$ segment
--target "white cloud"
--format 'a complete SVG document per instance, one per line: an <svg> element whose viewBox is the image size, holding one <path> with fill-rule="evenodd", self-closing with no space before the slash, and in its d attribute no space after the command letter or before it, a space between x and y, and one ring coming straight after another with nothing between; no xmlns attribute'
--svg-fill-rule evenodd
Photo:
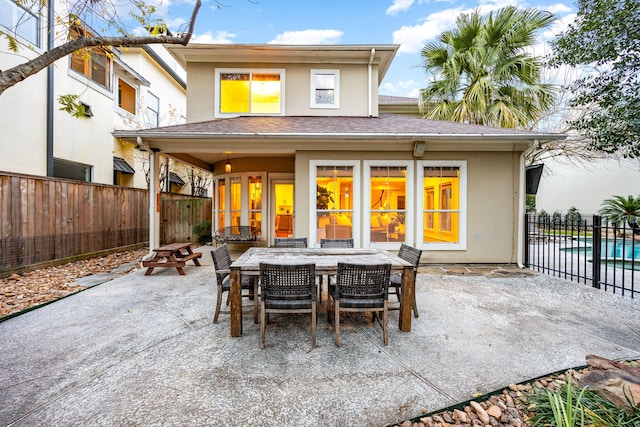
<svg viewBox="0 0 640 427"><path fill-rule="evenodd" d="M386 14L389 15L394 15L400 12L408 10L413 4L415 0L394 0L393 4L386 10Z"/></svg>
<svg viewBox="0 0 640 427"><path fill-rule="evenodd" d="M427 40L434 39L443 32L454 27L457 16L464 11L459 8L454 9L449 9L429 15L421 24L414 26L404 26L393 32L393 43L400 44L399 53L417 53L423 48Z"/></svg>
<svg viewBox="0 0 640 427"><path fill-rule="evenodd" d="M391 83L383 83L380 88L379 92L382 94L395 94L397 91L396 87Z"/></svg>
<svg viewBox="0 0 640 427"><path fill-rule="evenodd" d="M318 30L308 29L310 30L294 31L287 31L281 34L277 35L275 39L269 42L271 44L290 44L311 45L320 44L318 45L331 44L335 44L339 43L341 38L344 33L338 30Z"/></svg>
<svg viewBox="0 0 640 427"><path fill-rule="evenodd" d="M226 44L233 43L233 38L237 35L224 31L219 31L215 32L215 34L209 31L199 35L194 35L190 43L213 44Z"/></svg>
<svg viewBox="0 0 640 427"><path fill-rule="evenodd" d="M548 11L549 12L556 14L564 14L569 13L573 10L571 7L561 3L557 3L559 4L555 4L546 6L539 6L539 9Z"/></svg>

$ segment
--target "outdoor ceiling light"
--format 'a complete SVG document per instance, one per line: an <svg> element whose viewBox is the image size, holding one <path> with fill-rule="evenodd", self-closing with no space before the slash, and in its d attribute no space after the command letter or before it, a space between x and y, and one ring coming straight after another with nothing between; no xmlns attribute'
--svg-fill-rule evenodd
<svg viewBox="0 0 640 427"><path fill-rule="evenodd" d="M229 159L229 155L228 153L228 158L224 165L225 169L225 173L231 173L232 171L232 164Z"/></svg>

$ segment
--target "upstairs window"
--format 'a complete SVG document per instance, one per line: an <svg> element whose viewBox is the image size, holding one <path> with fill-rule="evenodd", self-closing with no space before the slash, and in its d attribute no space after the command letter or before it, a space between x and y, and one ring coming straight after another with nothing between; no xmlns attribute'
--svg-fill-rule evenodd
<svg viewBox="0 0 640 427"><path fill-rule="evenodd" d="M110 53L103 48L85 48L72 53L71 58L71 68L76 71L82 74L90 80L108 89L110 88L110 82L111 62ZM70 39L75 39L84 36L91 36L91 34L78 26L73 26L70 31Z"/></svg>
<svg viewBox="0 0 640 427"><path fill-rule="evenodd" d="M148 127L155 127L159 126L159 98L150 92L147 92L147 106L146 111L147 123Z"/></svg>
<svg viewBox="0 0 640 427"><path fill-rule="evenodd" d="M36 47L40 47L40 16L29 11L16 2L11 0L0 0L0 25L6 29L8 34L16 35L21 39Z"/></svg>
<svg viewBox="0 0 640 427"><path fill-rule="evenodd" d="M218 70L216 74L216 110L217 116L252 115L280 115L284 112L283 103L284 99L283 92L284 70Z"/></svg>
<svg viewBox="0 0 640 427"><path fill-rule="evenodd" d="M136 115L136 89L121 79L118 79L118 107L128 112L133 115Z"/></svg>
<svg viewBox="0 0 640 427"><path fill-rule="evenodd" d="M311 83L310 106L312 108L339 108L339 84L340 74L339 70L324 70L316 69L311 71Z"/></svg>

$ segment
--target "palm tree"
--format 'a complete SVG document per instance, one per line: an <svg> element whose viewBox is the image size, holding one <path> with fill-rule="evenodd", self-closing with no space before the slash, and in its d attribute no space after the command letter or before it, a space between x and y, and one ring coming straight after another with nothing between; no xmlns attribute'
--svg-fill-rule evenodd
<svg viewBox="0 0 640 427"><path fill-rule="evenodd" d="M626 199L624 196L613 196L613 198L604 200L599 211L600 215L606 218L613 223L616 228L626 221L635 233L638 233L639 229L638 223L640 219L640 195L636 198L629 194Z"/></svg>
<svg viewBox="0 0 640 427"><path fill-rule="evenodd" d="M438 119L508 128L531 129L553 106L556 94L556 86L539 82L543 63L541 58L532 56L527 51L535 42L535 33L550 26L557 18L551 13L532 9L520 10L513 7L506 7L482 17L478 10L458 17L457 28L442 33L437 40L426 45L421 52L427 71L436 75L430 85L421 91L422 104L427 106L426 118Z"/></svg>

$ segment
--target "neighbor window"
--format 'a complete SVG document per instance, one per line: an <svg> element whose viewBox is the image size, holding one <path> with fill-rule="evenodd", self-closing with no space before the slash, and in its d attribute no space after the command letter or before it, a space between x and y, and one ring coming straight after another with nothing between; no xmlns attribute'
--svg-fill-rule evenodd
<svg viewBox="0 0 640 427"><path fill-rule="evenodd" d="M71 68L76 71L82 74L92 81L106 88L110 88L110 82L111 60L108 51L103 48L94 48L81 49L71 54ZM81 36L88 36L92 35L75 25L70 31L70 38L74 39Z"/></svg>
<svg viewBox="0 0 640 427"><path fill-rule="evenodd" d="M63 178L86 182L92 182L92 166L76 162L53 158L53 176L59 178Z"/></svg>
<svg viewBox="0 0 640 427"><path fill-rule="evenodd" d="M284 98L283 89L284 70L218 70L216 74L216 111L217 115L262 114L272 114L279 115L283 113L283 104Z"/></svg>
<svg viewBox="0 0 640 427"><path fill-rule="evenodd" d="M339 70L311 70L311 91L310 108L339 108L339 86L340 74Z"/></svg>
<svg viewBox="0 0 640 427"><path fill-rule="evenodd" d="M35 14L24 8L16 2L11 0L0 0L0 25L6 29L8 34L15 34L28 43L36 47L40 47L40 19L37 11Z"/></svg>
<svg viewBox="0 0 640 427"><path fill-rule="evenodd" d="M136 89L121 79L118 79L118 107L136 116Z"/></svg>
<svg viewBox="0 0 640 427"><path fill-rule="evenodd" d="M311 181L314 185L316 194L315 203L316 243L319 243L322 238L333 239L354 238L354 230L358 229L358 219L354 214L354 200L358 200L358 189L354 180L358 173L356 165L337 161L333 161L322 164L314 161L312 165L312 171L315 175Z"/></svg>
<svg viewBox="0 0 640 427"><path fill-rule="evenodd" d="M367 216L369 225L368 237L365 233L365 245L367 240L372 243L399 243L412 241L411 237L412 229L411 225L413 220L411 199L406 196L412 194L411 178L413 174L413 162L395 161L365 161L365 183L368 187L365 199L368 212L364 219L366 228Z"/></svg>
<svg viewBox="0 0 640 427"><path fill-rule="evenodd" d="M150 127L155 127L159 126L159 98L150 92L147 92L147 108L146 106L147 125Z"/></svg>
<svg viewBox="0 0 640 427"><path fill-rule="evenodd" d="M434 249L466 249L466 162L426 161L420 163L422 167L421 174L422 187L419 193L419 201L422 213L420 220L422 231L419 235L425 248L429 248L432 244Z"/></svg>

